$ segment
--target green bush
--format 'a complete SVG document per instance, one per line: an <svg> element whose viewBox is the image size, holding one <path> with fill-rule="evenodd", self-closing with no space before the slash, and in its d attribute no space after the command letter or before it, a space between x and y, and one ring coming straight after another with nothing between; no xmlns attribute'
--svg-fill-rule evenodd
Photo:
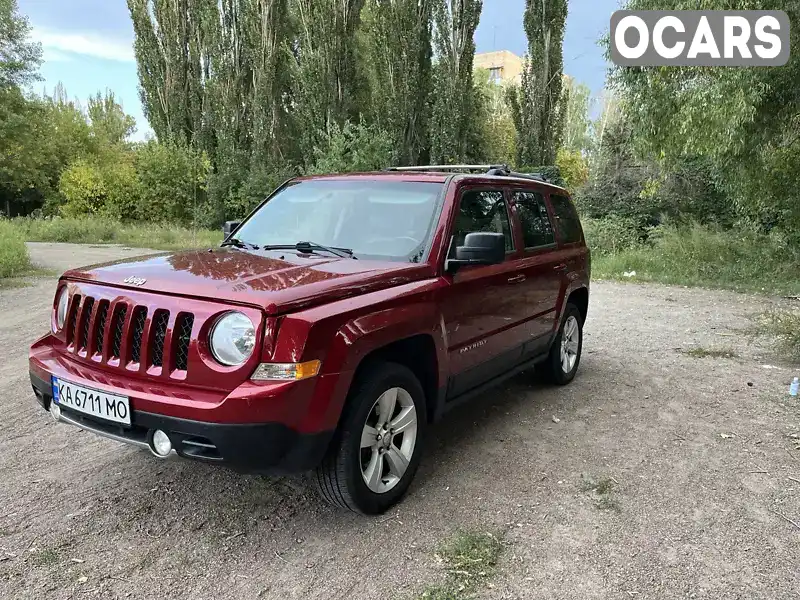
<svg viewBox="0 0 800 600"><path fill-rule="evenodd" d="M586 218L582 220L586 240L594 255L607 254L614 254L634 248L641 244L646 236L646 233L633 218L612 215L603 219Z"/></svg>
<svg viewBox="0 0 800 600"><path fill-rule="evenodd" d="M558 149L556 161L565 187L570 190L576 190L581 188L588 182L589 174L589 167L588 162L584 155L579 151L571 151L565 148Z"/></svg>
<svg viewBox="0 0 800 600"><path fill-rule="evenodd" d="M139 199L136 216L138 220L153 222L167 222L190 223L194 217L196 207L204 204L211 164L206 155L174 143L160 143L151 140L137 149L135 161L139 184Z"/></svg>
<svg viewBox="0 0 800 600"><path fill-rule="evenodd" d="M66 218L47 219L17 218L10 221L21 237L28 241L78 243L116 243L134 247L170 250L213 247L222 241L222 231L202 229L193 230L178 226L142 223L126 223L105 217L92 217Z"/></svg>
<svg viewBox="0 0 800 600"><path fill-rule="evenodd" d="M771 311L761 315L759 324L762 332L776 337L782 349L789 355L800 360L800 310L789 311L787 310L779 310L777 311Z"/></svg>
<svg viewBox="0 0 800 600"><path fill-rule="evenodd" d="M543 176L549 182L561 187L566 187L566 183L562 175L560 167L556 165L551 165L549 166L521 166L516 169L517 172L539 174Z"/></svg>
<svg viewBox="0 0 800 600"><path fill-rule="evenodd" d="M665 165L653 158L637 154L629 122L622 118L611 121L606 129L599 150L592 156L589 182L575 191L575 201L584 216L601 219L613 215L635 219L641 227L656 225L668 219L675 221L685 220L731 226L734 220L734 208L731 200L717 184L714 170L706 160L688 155L676 163Z"/></svg>
<svg viewBox="0 0 800 600"><path fill-rule="evenodd" d="M106 201L102 214L114 219L129 220L139 217L138 211L142 188L136 168L134 155L128 151L124 153L118 153L114 159L107 162L103 167L102 172L106 188Z"/></svg>
<svg viewBox="0 0 800 600"><path fill-rule="evenodd" d="M370 126L363 123L355 124L349 121L341 127L334 123L326 137L323 145L314 150L315 162L308 172L319 174L356 172L380 170L392 164L394 152L391 137L384 131L376 126Z"/></svg>
<svg viewBox="0 0 800 600"><path fill-rule="evenodd" d="M800 293L800 249L780 233L763 234L750 231L724 230L717 227L693 224L686 226L667 225L651 229L648 244L639 244L615 253L599 252L593 263L593 275L602 278L622 278L626 272L636 271L636 279L671 284L718 287L744 291L755 291L769 294Z"/></svg>
<svg viewBox="0 0 800 600"><path fill-rule="evenodd" d="M106 187L102 174L95 164L83 159L78 159L71 164L62 172L59 183L59 190L66 202L60 207L61 214L70 217L75 217L83 215L96 215L101 213L105 207L107 194Z"/></svg>
<svg viewBox="0 0 800 600"><path fill-rule="evenodd" d="M279 186L296 175L292 169L285 167L281 170L273 170L255 165L250 170L244 183L234 192L228 195L225 204L225 220L243 219L254 209ZM203 219L203 214L198 217Z"/></svg>
<svg viewBox="0 0 800 600"><path fill-rule="evenodd" d="M9 221L5 219L0 219L0 279L22 275L31 269L30 261L24 238L15 226Z"/></svg>
<svg viewBox="0 0 800 600"><path fill-rule="evenodd" d="M74 161L62 172L58 188L64 202L58 207L58 214L65 217L101 216L130 221L192 223L196 217L197 207L205 202L210 163L204 155L176 144L150 141L133 150L120 147L109 148L91 159L79 159Z"/></svg>

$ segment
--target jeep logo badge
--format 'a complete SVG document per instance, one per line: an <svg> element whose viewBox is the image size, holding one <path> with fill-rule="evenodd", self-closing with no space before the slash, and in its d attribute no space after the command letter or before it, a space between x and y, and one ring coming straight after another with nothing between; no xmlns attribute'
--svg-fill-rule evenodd
<svg viewBox="0 0 800 600"><path fill-rule="evenodd" d="M123 283L136 286L143 286L146 282L146 278L139 278L134 276L130 276L125 279Z"/></svg>

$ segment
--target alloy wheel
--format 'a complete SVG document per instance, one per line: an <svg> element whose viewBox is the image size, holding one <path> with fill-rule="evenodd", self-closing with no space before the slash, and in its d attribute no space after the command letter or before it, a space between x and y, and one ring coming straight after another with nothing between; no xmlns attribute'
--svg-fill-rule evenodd
<svg viewBox="0 0 800 600"><path fill-rule="evenodd" d="M580 326L575 316L570 316L565 322L562 330L560 356L561 358L561 366L564 373L568 374L574 369L578 356L580 341Z"/></svg>
<svg viewBox="0 0 800 600"><path fill-rule="evenodd" d="M360 455L362 476L367 486L372 492L380 494L388 492L398 484L409 467L416 446L418 426L416 406L408 391L398 386L387 390L378 398L369 413L362 431Z"/></svg>

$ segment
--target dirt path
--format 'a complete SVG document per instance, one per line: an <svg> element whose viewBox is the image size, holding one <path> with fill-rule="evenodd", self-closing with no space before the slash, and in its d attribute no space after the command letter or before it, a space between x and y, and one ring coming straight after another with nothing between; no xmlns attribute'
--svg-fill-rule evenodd
<svg viewBox="0 0 800 600"><path fill-rule="evenodd" d="M800 439L800 407L784 396L792 369L739 333L750 324L746 316L764 310L767 299L729 293L600 282L594 285L582 369L573 385L564 389L545 387L522 375L437 426L418 477L407 500L385 517L369 519L338 512L321 504L301 478L266 479L181 461L157 462L148 454L51 421L34 403L27 375L27 346L47 328L55 278L48 278L27 287L0 291L0 598L187 598L198 599L303 598L407 599L442 576L434 555L437 545L462 528L503 531L509 544L492 587L480 591L483 598L796 598L800 593L800 530L775 513L800 522L800 482ZM132 255L130 250L32 243L33 260L54 269ZM737 359L692 358L676 350L695 347L735 349ZM590 479L604 494L588 490Z"/></svg>

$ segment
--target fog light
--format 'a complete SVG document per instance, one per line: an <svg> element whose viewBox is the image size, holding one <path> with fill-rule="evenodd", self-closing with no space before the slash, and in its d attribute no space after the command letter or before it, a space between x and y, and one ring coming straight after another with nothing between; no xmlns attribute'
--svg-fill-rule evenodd
<svg viewBox="0 0 800 600"><path fill-rule="evenodd" d="M157 430L152 434L151 447L152 452L157 456L161 458L167 457L172 452L172 444L168 435L163 430Z"/></svg>
<svg viewBox="0 0 800 600"><path fill-rule="evenodd" d="M54 421L58 422L61 417L61 410L59 405L53 401L52 401L50 405L50 411L49 409L50 414Z"/></svg>

